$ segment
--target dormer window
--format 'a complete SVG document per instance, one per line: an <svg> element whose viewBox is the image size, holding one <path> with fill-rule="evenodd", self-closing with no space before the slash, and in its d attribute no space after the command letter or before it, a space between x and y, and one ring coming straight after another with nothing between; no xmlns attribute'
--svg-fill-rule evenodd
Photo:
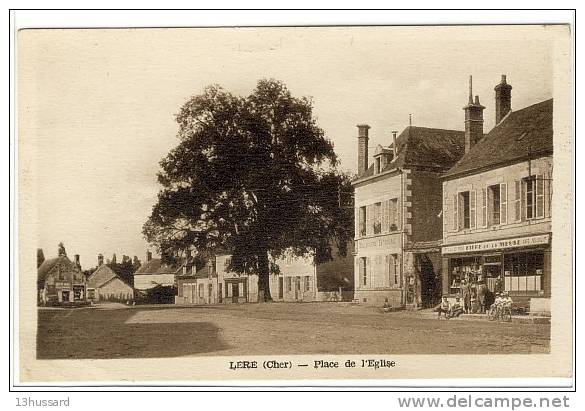
<svg viewBox="0 0 585 411"><path fill-rule="evenodd" d="M376 157L375 160L375 174L379 174L381 170L381 157Z"/></svg>

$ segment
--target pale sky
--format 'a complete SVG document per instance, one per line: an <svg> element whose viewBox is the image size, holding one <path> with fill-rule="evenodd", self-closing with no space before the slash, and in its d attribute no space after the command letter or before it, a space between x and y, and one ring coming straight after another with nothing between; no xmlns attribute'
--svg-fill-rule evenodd
<svg viewBox="0 0 585 411"><path fill-rule="evenodd" d="M413 113L413 125L464 130L462 107L467 103L468 75L473 75L474 92L484 106L484 132L490 131L494 122L494 87L504 73L512 87L512 110L519 109L552 97L552 49L548 40L551 28L539 26L507 27L476 27L310 28L218 29L56 30L20 31L19 36L19 138L30 143L31 167L36 183L38 247L43 248L46 258L56 255L58 242L63 241L70 257L80 253L83 269L96 265L98 252L109 258L115 252L120 260L122 254L144 258L147 246L140 230L156 200L158 163L177 142L174 116L189 97L201 93L205 86L215 83L234 93L248 95L261 77L282 80L295 96L312 96L318 123L333 142L343 169L355 171L357 160L357 123L370 124L370 157L376 144L389 145L392 130L400 131L408 125L408 113Z"/></svg>

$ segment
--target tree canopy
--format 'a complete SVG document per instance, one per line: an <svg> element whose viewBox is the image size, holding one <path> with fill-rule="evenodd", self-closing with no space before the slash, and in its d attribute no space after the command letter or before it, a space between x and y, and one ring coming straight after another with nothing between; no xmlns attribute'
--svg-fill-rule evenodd
<svg viewBox="0 0 585 411"><path fill-rule="evenodd" d="M179 144L161 161L158 180L162 187L143 232L148 241L156 246L164 257L193 247L200 252L232 254L229 270L239 273L259 274L259 296L271 300L267 276L279 268L270 262L288 252L298 256L314 253L317 263L331 258L331 244L336 243L344 254L348 239L353 237L353 211L346 207L340 207L340 194L347 199L351 190L350 179L336 170L337 160L332 143L317 125L311 99L294 97L283 83L273 80L260 80L251 95L244 97L234 95L217 86L207 87L201 95L194 96L185 103L177 116Z"/></svg>

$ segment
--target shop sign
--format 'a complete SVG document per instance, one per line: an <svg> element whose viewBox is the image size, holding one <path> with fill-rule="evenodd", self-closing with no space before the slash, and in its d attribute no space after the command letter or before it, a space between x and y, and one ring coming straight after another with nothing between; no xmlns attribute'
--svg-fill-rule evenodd
<svg viewBox="0 0 585 411"><path fill-rule="evenodd" d="M379 236L371 238L363 239L358 239L356 242L356 251L359 251L369 249L379 249L398 248L400 244L400 234L391 234L389 235Z"/></svg>
<svg viewBox="0 0 585 411"><path fill-rule="evenodd" d="M500 249L526 247L538 245L545 245L549 243L550 235L545 233L544 235L498 240L464 244L451 246L445 246L441 249L443 254L447 254L488 251Z"/></svg>

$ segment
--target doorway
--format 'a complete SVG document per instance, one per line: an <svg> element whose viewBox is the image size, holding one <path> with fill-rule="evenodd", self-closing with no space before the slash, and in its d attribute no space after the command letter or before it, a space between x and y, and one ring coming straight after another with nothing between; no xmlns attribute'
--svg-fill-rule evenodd
<svg viewBox="0 0 585 411"><path fill-rule="evenodd" d="M421 302L423 308L428 308L436 306L440 302L441 286L441 280L435 272L434 266L428 255L424 254L417 255L420 283Z"/></svg>
<svg viewBox="0 0 585 411"><path fill-rule="evenodd" d="M232 285L232 303L238 303L239 299L239 283L235 282Z"/></svg>
<svg viewBox="0 0 585 411"><path fill-rule="evenodd" d="M281 300L283 299L284 287L284 279L283 277L279 277L278 280L278 299Z"/></svg>

